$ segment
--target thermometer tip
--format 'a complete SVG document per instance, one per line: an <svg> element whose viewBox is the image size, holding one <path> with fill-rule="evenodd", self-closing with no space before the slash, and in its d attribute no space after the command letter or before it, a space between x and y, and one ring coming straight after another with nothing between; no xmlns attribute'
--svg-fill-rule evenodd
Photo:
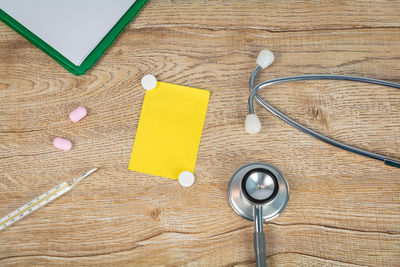
<svg viewBox="0 0 400 267"><path fill-rule="evenodd" d="M73 185L79 182L83 179L88 176L94 172L99 168L97 167L95 167L91 169L90 170L85 172L80 176L79 177L74 179L71 183L71 185Z"/></svg>
<svg viewBox="0 0 400 267"><path fill-rule="evenodd" d="M97 167L95 167L86 172L82 174L83 179L85 177L86 177L94 172L99 168Z"/></svg>

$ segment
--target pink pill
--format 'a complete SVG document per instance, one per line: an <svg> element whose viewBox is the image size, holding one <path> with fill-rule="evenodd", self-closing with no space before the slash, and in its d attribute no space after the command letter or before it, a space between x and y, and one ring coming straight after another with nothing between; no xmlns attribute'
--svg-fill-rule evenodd
<svg viewBox="0 0 400 267"><path fill-rule="evenodd" d="M72 146L72 142L69 140L64 138L58 137L57 137L53 140L53 144L55 148L62 150L67 151L71 150Z"/></svg>
<svg viewBox="0 0 400 267"><path fill-rule="evenodd" d="M69 117L71 121L76 122L80 120L86 116L87 115L87 111L85 107L81 106L73 110L69 115Z"/></svg>

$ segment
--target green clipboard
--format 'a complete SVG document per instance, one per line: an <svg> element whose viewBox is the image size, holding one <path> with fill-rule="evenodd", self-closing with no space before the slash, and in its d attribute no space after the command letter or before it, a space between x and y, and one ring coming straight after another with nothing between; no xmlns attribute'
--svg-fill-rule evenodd
<svg viewBox="0 0 400 267"><path fill-rule="evenodd" d="M93 66L102 55L108 47L112 44L119 34L125 27L136 15L143 6L148 0L137 0L128 10L116 24L84 60L81 65L78 66L74 64L60 53L53 48L14 19L1 9L0 10L0 20L17 32L54 59L70 72L75 75L83 75L87 70Z"/></svg>

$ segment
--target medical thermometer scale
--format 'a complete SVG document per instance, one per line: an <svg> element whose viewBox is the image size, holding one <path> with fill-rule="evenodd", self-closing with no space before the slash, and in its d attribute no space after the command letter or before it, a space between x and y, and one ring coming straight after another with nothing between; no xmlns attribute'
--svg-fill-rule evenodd
<svg viewBox="0 0 400 267"><path fill-rule="evenodd" d="M70 181L66 181L57 186L31 201L19 208L13 212L0 219L0 231L38 209L43 206L44 206L59 197L71 190L76 184L86 177L91 174L99 168L95 167L84 173L80 176Z"/></svg>

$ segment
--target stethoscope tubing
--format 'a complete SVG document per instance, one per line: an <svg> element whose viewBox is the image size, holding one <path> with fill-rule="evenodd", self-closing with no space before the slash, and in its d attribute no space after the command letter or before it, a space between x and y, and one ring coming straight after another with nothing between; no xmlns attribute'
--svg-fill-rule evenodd
<svg viewBox="0 0 400 267"><path fill-rule="evenodd" d="M335 80L352 81L375 84L400 89L400 84L390 82L386 81L368 78L342 75L326 75L322 74L306 75L283 77L264 81L254 87L254 80L257 74L261 69L261 67L257 65L251 75L249 84L251 92L248 103L249 114L254 114L254 97L260 105L279 118L289 124L301 131L314 137L322 141L342 149L364 156L383 161L385 164L396 167L400 167L400 161L375 153L351 146L337 141L312 130L295 121L278 110L269 104L261 97L257 94L260 89L279 83L299 81L312 80Z"/></svg>

